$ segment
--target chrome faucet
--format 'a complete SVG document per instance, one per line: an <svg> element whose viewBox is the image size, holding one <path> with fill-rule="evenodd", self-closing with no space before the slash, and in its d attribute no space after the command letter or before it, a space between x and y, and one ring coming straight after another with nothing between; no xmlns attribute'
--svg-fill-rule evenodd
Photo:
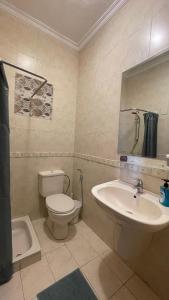
<svg viewBox="0 0 169 300"><path fill-rule="evenodd" d="M143 192L143 180L139 178L137 179L135 180L137 180L137 184L134 186L137 190L137 193L142 194Z"/></svg>

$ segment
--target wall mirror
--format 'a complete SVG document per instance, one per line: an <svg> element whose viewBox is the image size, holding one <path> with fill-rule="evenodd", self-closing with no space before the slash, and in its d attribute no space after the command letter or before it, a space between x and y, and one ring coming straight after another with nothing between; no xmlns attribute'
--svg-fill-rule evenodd
<svg viewBox="0 0 169 300"><path fill-rule="evenodd" d="M169 152L169 51L168 51L144 62L122 73L121 103L120 106L120 116L118 148L118 153L125 155L131 155L152 158L164 159Z"/></svg>

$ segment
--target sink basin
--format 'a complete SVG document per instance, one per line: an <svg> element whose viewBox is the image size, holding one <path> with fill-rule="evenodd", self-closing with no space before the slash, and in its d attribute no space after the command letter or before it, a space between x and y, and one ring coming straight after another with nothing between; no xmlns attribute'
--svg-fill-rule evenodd
<svg viewBox="0 0 169 300"><path fill-rule="evenodd" d="M112 236L114 243L114 249L124 260L128 261L141 255L149 245L152 239L153 232L161 230L169 225L169 208L162 205L159 201L160 196L144 190L142 194L138 194L136 189L130 185L118 180L105 183L96 186L92 188L92 192L98 205L111 217L114 224L112 224Z"/></svg>
<svg viewBox="0 0 169 300"><path fill-rule="evenodd" d="M165 207L159 203L159 195L154 194L145 190L142 194L138 194L136 189L129 185L125 183L118 180L105 183L96 186L92 188L92 193L96 199L97 203L103 207L108 213L115 217L120 221L124 221L131 225L133 224L141 229L146 230L152 232L158 231L165 227L169 225L169 208Z"/></svg>

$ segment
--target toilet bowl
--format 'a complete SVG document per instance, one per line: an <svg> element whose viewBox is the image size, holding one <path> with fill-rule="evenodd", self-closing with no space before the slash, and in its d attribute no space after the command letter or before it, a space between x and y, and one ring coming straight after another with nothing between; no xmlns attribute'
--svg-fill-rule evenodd
<svg viewBox="0 0 169 300"><path fill-rule="evenodd" d="M74 200L73 200L69 197L63 194L58 194L60 195L53 195L53 200L55 196L57 196L57 200L55 203L49 204L48 197L46 199L46 206L48 210L48 214L47 225L50 231L55 238L56 239L64 239L67 237L68 233L69 226L70 222L72 224L78 221L79 214L81 206L81 205L80 201ZM59 201L61 204L61 208L60 206L58 210L58 205ZM66 201L63 206L64 199L63 201L64 198L69 201ZM60 202L58 199L60 196ZM70 207L74 207L71 210ZM67 204L68 206L65 205Z"/></svg>
<svg viewBox="0 0 169 300"><path fill-rule="evenodd" d="M53 170L51 171L45 171L39 172L39 191L41 195L45 198L46 206L48 211L48 215L47 224L53 236L57 239L65 239L68 234L68 224L78 222L79 215L82 205L81 201L74 200L67 195L63 194L64 178L65 175L63 170Z"/></svg>
<svg viewBox="0 0 169 300"><path fill-rule="evenodd" d="M64 239L67 237L68 233L68 227L70 223L72 224L77 222L78 220L81 207L81 205L80 201L74 200L67 196L68 195L60 194L55 194L57 195L53 195L46 198L46 206L48 210L48 214L47 225L49 229L53 236L57 239Z"/></svg>

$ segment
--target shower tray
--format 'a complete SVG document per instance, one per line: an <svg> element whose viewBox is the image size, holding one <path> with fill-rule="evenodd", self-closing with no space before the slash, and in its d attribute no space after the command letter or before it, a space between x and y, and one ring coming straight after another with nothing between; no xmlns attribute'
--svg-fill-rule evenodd
<svg viewBox="0 0 169 300"><path fill-rule="evenodd" d="M26 216L22 217L16 218L12 220L12 239L13 257L13 261L14 271L18 271L17 270L25 267L41 259L41 250L40 245L33 227L31 222L29 216Z"/></svg>

